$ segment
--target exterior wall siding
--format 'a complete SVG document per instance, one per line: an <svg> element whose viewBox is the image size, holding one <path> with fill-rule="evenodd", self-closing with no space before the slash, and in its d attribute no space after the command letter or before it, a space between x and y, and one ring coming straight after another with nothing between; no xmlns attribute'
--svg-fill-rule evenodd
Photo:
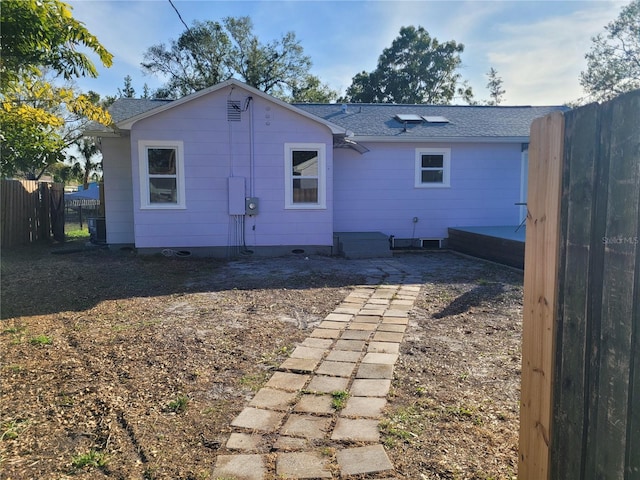
<svg viewBox="0 0 640 480"><path fill-rule="evenodd" d="M466 226L517 225L521 222L519 206L513 205L520 201L521 144L491 144L471 143L449 144L392 144L372 143L364 145L371 150L363 155L347 150L339 150L335 152L334 217L336 231L379 231L397 238L447 238L447 227ZM449 188L415 188L415 152L418 147L451 148L451 182ZM412 222L415 216L419 222Z"/></svg>
<svg viewBox="0 0 640 480"><path fill-rule="evenodd" d="M245 177L245 196L259 197L259 215L245 218L245 242L248 247L257 246L305 245L332 246L333 220L333 162L332 135L327 127L261 98L253 98L253 130L254 160L253 175L250 167L251 137L251 124L248 110L241 113L241 122L227 121L227 100L239 100L243 108L249 92L237 87L229 87L139 121L133 125L130 142L132 156L133 214L135 222L135 244L140 248L229 246L237 241L229 237L235 229L228 211L228 176ZM184 141L186 208L182 210L141 210L138 140ZM320 210L286 210L284 194L284 146L286 142L326 143L327 208Z"/></svg>
<svg viewBox="0 0 640 480"><path fill-rule="evenodd" d="M101 139L102 151L104 160L103 165L105 208L107 243L112 244L133 244L135 240L134 233L133 200L130 143L128 138L113 138L107 137Z"/></svg>

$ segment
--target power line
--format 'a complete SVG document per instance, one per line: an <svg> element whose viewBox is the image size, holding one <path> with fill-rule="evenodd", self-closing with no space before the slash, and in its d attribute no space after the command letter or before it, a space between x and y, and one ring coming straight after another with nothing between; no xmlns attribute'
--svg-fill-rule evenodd
<svg viewBox="0 0 640 480"><path fill-rule="evenodd" d="M174 4L172 0L168 0L171 6L172 6L176 13L178 17L181 22L189 32L191 35L191 33L190 29L186 23L183 19L180 13Z"/></svg>

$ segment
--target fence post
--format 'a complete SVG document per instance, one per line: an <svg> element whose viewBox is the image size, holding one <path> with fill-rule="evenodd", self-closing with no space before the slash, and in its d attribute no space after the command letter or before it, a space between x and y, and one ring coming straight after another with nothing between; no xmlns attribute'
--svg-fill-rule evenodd
<svg viewBox="0 0 640 480"><path fill-rule="evenodd" d="M549 478L550 443L552 408L554 343L559 241L559 224L564 141L564 116L560 111L533 121L530 137L528 191L524 283L522 367L522 380L520 418L519 480L545 480Z"/></svg>

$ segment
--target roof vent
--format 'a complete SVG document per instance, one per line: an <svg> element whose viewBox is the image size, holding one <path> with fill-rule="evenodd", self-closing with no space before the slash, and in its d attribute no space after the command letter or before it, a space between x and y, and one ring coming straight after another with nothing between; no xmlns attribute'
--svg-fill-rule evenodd
<svg viewBox="0 0 640 480"><path fill-rule="evenodd" d="M240 101L236 100L227 100L227 120L230 122L237 122L241 121L241 110Z"/></svg>
<svg viewBox="0 0 640 480"><path fill-rule="evenodd" d="M422 118L428 123L450 123L450 122L446 117L442 116L423 116Z"/></svg>
<svg viewBox="0 0 640 480"><path fill-rule="evenodd" d="M347 104L342 104L341 106L341 110L343 114L347 112L347 108L348 108Z"/></svg>

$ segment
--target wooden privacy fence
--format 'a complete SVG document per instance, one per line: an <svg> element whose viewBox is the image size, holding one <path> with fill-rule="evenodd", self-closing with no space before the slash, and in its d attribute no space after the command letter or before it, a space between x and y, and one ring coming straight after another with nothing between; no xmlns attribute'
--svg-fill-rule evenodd
<svg viewBox="0 0 640 480"><path fill-rule="evenodd" d="M28 244L38 240L53 238L58 241L64 241L64 185L60 183L40 183L36 181L20 180L1 180L0 226L0 242L3 248Z"/></svg>
<svg viewBox="0 0 640 480"><path fill-rule="evenodd" d="M529 157L529 192L526 243L519 474L521 480L594 480L599 479L640 480L640 91L636 91L601 105L593 104L565 113L555 113L534 122L531 129Z"/></svg>

